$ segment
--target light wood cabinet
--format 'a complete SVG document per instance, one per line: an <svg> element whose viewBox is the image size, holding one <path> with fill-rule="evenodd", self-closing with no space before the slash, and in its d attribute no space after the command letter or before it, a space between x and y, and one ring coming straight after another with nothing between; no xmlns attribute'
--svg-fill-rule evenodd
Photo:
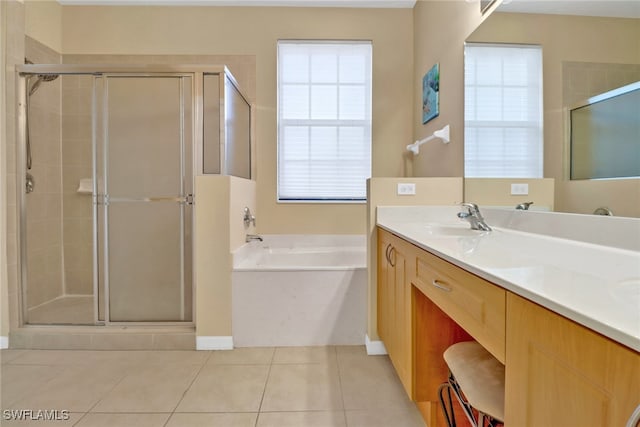
<svg viewBox="0 0 640 427"><path fill-rule="evenodd" d="M454 343L475 339L506 366L505 414L507 427L624 426L640 402L640 354L551 311L485 280L422 249L382 229L378 229L378 332L386 347L392 362L408 394L417 404L429 427L445 425L437 400L437 388L447 377L447 368L442 356L445 350Z"/></svg>
<svg viewBox="0 0 640 427"><path fill-rule="evenodd" d="M408 395L412 397L411 342L412 333L411 324L411 289L409 275L410 269L409 260L413 250L413 246L405 241L383 230L378 229L378 311L378 332L386 348L390 358Z"/></svg>
<svg viewBox="0 0 640 427"><path fill-rule="evenodd" d="M519 296L509 292L507 302L507 349L505 408L506 425L527 427L602 426L624 426L640 401L640 354Z"/></svg>
<svg viewBox="0 0 640 427"><path fill-rule="evenodd" d="M505 316L506 294L505 290L448 262L425 251L421 250L416 257L416 277L414 283L416 287L501 362L505 364Z"/></svg>

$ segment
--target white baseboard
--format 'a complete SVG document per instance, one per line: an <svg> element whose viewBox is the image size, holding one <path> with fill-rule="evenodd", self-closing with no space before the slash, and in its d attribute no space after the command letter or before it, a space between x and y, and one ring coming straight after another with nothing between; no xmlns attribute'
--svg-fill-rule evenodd
<svg viewBox="0 0 640 427"><path fill-rule="evenodd" d="M8 336L0 336L0 349L8 349L9 347L9 340Z"/></svg>
<svg viewBox="0 0 640 427"><path fill-rule="evenodd" d="M386 355L387 351L382 341L371 341L367 335L365 335L365 340L366 350L368 355Z"/></svg>
<svg viewBox="0 0 640 427"><path fill-rule="evenodd" d="M233 350L233 336L196 336L196 350Z"/></svg>

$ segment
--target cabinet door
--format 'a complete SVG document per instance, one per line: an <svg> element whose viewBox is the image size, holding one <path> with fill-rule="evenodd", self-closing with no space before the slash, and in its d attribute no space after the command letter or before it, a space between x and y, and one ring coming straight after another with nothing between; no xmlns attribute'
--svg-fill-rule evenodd
<svg viewBox="0 0 640 427"><path fill-rule="evenodd" d="M411 286L407 278L409 256L406 245L397 238L392 244L389 257L391 266L393 270L393 284L394 300L393 313L394 317L393 326L394 354L389 354L400 379L404 386L407 392L411 397L411 293L410 295Z"/></svg>
<svg viewBox="0 0 640 427"><path fill-rule="evenodd" d="M390 341L391 335L389 331L391 321L390 317L391 307L393 304L394 295L388 288L393 284L390 276L393 272L389 263L388 255L391 245L389 233L378 232L377 279L377 327L380 338L383 341L388 352L390 352L392 346Z"/></svg>
<svg viewBox="0 0 640 427"><path fill-rule="evenodd" d="M506 352L508 356L506 367L505 423L511 426L549 427L580 426L624 426L640 401L640 354L546 309L508 292L507 299L507 329Z"/></svg>
<svg viewBox="0 0 640 427"><path fill-rule="evenodd" d="M412 395L411 386L412 382L411 357L412 330L411 325L411 286L408 278L409 254L412 246L395 236L383 230L378 230L378 332L384 343L395 369L409 396Z"/></svg>

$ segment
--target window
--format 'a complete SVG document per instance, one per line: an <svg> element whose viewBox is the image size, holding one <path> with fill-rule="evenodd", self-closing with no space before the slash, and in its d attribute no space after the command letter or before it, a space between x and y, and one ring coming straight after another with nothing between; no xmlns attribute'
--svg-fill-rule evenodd
<svg viewBox="0 0 640 427"><path fill-rule="evenodd" d="M278 200L284 202L307 201L362 201L366 199L366 180L371 174L371 67L372 47L370 42L294 41L278 41Z"/></svg>
<svg viewBox="0 0 640 427"><path fill-rule="evenodd" d="M465 177L480 177L539 178L543 177L542 64L542 52L540 46L518 45L492 45L471 43L465 46Z"/></svg>

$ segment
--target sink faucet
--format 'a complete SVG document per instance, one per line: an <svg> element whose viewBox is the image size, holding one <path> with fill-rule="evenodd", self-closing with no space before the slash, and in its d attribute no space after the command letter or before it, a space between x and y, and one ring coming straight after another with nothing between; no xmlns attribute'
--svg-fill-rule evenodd
<svg viewBox="0 0 640 427"><path fill-rule="evenodd" d="M492 230L490 226L486 224L485 220L480 212L478 205L474 203L462 203L461 206L466 207L467 211L463 211L458 213L457 215L460 219L464 219L470 223L471 229L477 230L488 231Z"/></svg>
<svg viewBox="0 0 640 427"><path fill-rule="evenodd" d="M247 234L245 240L245 242L258 241L262 242L263 240L264 239L260 236L259 235Z"/></svg>

